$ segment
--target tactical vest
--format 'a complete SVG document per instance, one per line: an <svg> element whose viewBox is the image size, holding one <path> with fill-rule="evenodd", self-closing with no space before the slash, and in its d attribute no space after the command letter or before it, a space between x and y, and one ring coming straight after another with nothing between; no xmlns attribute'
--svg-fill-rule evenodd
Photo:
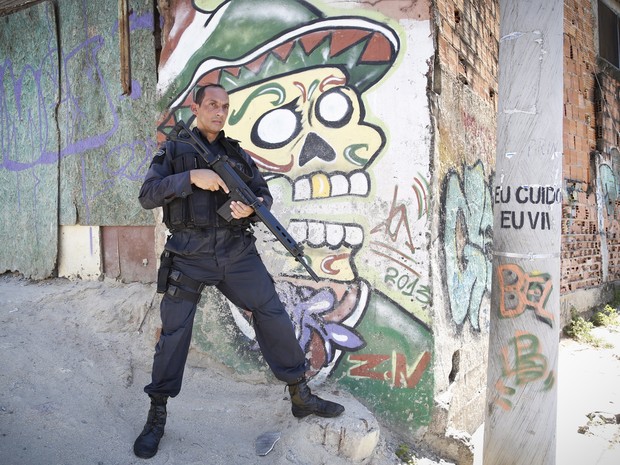
<svg viewBox="0 0 620 465"><path fill-rule="evenodd" d="M245 228L252 222L246 218L233 220L228 222L217 214L217 209L227 201L228 195L221 189L214 191L203 190L192 185L192 193L185 197L176 198L163 206L163 220L167 227L171 231L183 229L216 227ZM170 157L174 175L194 169L210 169L207 163L189 143L168 140L166 144L166 155ZM229 162L246 182L252 177L250 166L238 151L239 147L238 142L233 139L225 138L228 143L222 142L228 156Z"/></svg>

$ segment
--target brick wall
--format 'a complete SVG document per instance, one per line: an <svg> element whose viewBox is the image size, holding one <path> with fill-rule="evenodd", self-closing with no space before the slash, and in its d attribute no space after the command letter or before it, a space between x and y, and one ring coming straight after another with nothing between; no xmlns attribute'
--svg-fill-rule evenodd
<svg viewBox="0 0 620 465"><path fill-rule="evenodd" d="M620 107L617 103L620 97L620 72L607 64L600 60L598 72L594 76L595 83L594 102L596 149L601 152L610 153L615 147L616 151L620 143L620 134L617 132L620 127Z"/></svg>
<svg viewBox="0 0 620 465"><path fill-rule="evenodd" d="M499 24L499 0L437 0L436 5L435 20L438 27L437 45L439 52L439 59L446 71L455 74L459 81L469 86L479 97L495 99L497 87Z"/></svg>
<svg viewBox="0 0 620 465"><path fill-rule="evenodd" d="M564 162L564 178L589 183L591 179L590 166L590 152L596 148L593 95L595 87L594 74L596 67L595 20L590 0L565 0L564 29Z"/></svg>
<svg viewBox="0 0 620 465"><path fill-rule="evenodd" d="M565 179L565 194L562 223L561 278L561 293L598 286L602 283L602 266L601 243L596 208L596 196L589 185L583 181Z"/></svg>
<svg viewBox="0 0 620 465"><path fill-rule="evenodd" d="M564 21L564 166L565 194L562 225L562 266L561 293L596 287L620 278L620 225L616 217L620 218L620 194L612 198L602 198L597 211L597 176L600 161L594 154L601 153L609 158L609 150L616 150L620 143L617 130L620 126L619 86L619 73L600 61L597 56L597 33L596 0L565 0ZM494 104L497 88L499 25L499 0L474 1L470 0L436 0L434 13L437 36L438 59L444 72L451 75L481 98ZM608 162L618 182L616 191L620 193L620 161ZM614 203L611 212L604 203ZM614 5L620 8L620 2L610 1Z"/></svg>
<svg viewBox="0 0 620 465"><path fill-rule="evenodd" d="M620 281L620 151L618 150L620 135L617 131L620 127L620 105L618 105L618 97L620 90L620 72L599 59L599 65L595 79L596 88L594 94L596 149L595 154L592 158L593 167L597 170L597 181L600 187L598 194L601 223L604 231L603 239L607 254L604 264L606 273L606 282Z"/></svg>
<svg viewBox="0 0 620 465"><path fill-rule="evenodd" d="M564 159L565 198L562 226L562 272L561 293L596 287L620 279L620 238L616 217L620 217L618 196L620 165L610 151L617 150L618 140L614 126L618 128L617 70L598 59L597 32L598 22L596 12L590 0L565 0L564 25Z"/></svg>
<svg viewBox="0 0 620 465"><path fill-rule="evenodd" d="M561 293L600 285L602 281L602 267L601 246L596 207L596 196L591 182L593 178L590 165L590 152L595 149L595 130L593 97L594 87L594 79L593 75L596 65L596 51L594 39L595 20L589 0L566 0L564 18L564 159L563 168L565 184L565 193L562 226Z"/></svg>

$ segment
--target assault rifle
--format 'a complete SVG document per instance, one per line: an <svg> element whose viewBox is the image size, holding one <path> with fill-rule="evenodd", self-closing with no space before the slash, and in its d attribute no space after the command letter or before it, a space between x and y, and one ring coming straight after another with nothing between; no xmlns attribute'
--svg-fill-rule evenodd
<svg viewBox="0 0 620 465"><path fill-rule="evenodd" d="M307 262L303 251L303 247L296 242L269 210L251 190L231 165L227 161L227 155L216 155L211 152L204 143L183 121L179 121L167 135L169 140L190 144L207 163L222 179L229 188L229 199L217 212L228 221L233 220L230 211L230 205L232 201L240 201L254 209L256 215L267 227L274 236L297 261L301 263L313 279L318 282L319 278ZM181 136L181 132L186 133L188 137Z"/></svg>

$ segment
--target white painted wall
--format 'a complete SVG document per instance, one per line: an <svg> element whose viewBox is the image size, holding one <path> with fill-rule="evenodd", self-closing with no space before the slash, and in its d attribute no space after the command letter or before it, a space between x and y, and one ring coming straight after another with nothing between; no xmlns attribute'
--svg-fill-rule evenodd
<svg viewBox="0 0 620 465"><path fill-rule="evenodd" d="M72 225L70 226L61 226L59 240L59 254L58 273L59 277L65 277L71 279L98 280L101 274L102 266L100 240L100 228L96 226L90 226Z"/></svg>

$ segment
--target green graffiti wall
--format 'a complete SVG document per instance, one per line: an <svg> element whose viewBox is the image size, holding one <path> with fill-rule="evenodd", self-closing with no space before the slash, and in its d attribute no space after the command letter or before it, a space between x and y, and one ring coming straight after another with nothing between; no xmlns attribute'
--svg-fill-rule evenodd
<svg viewBox="0 0 620 465"><path fill-rule="evenodd" d="M60 77L58 68L56 46L58 41L55 28L56 16L50 3L43 3L24 11L2 19L0 31L0 144L2 155L2 166L0 170L0 236L4 245L0 248L0 263L3 269L29 269L34 276L48 276L54 268L57 250L58 162L56 151L58 143L58 132L45 130L54 126L55 108L58 102ZM20 47L13 46L15 37L20 37ZM24 252L35 249L36 253L32 255Z"/></svg>
<svg viewBox="0 0 620 465"><path fill-rule="evenodd" d="M158 88L162 125L173 126L179 119L191 124L191 91L197 84L220 83L230 92L231 109L226 130L251 154L267 178L276 202L272 211L303 248L320 279L317 284L264 230L257 231L261 253L274 276L279 294L295 324L299 342L306 352L311 377L336 380L386 419L413 430L429 423L433 401L433 344L428 250L429 168L429 113L426 91L427 62L433 49L428 21L399 22L364 8L337 9L338 2L274 1L252 0L211 1L177 2L170 14L174 25L162 51ZM241 372L265 371L246 313L208 291L196 318L195 346Z"/></svg>

